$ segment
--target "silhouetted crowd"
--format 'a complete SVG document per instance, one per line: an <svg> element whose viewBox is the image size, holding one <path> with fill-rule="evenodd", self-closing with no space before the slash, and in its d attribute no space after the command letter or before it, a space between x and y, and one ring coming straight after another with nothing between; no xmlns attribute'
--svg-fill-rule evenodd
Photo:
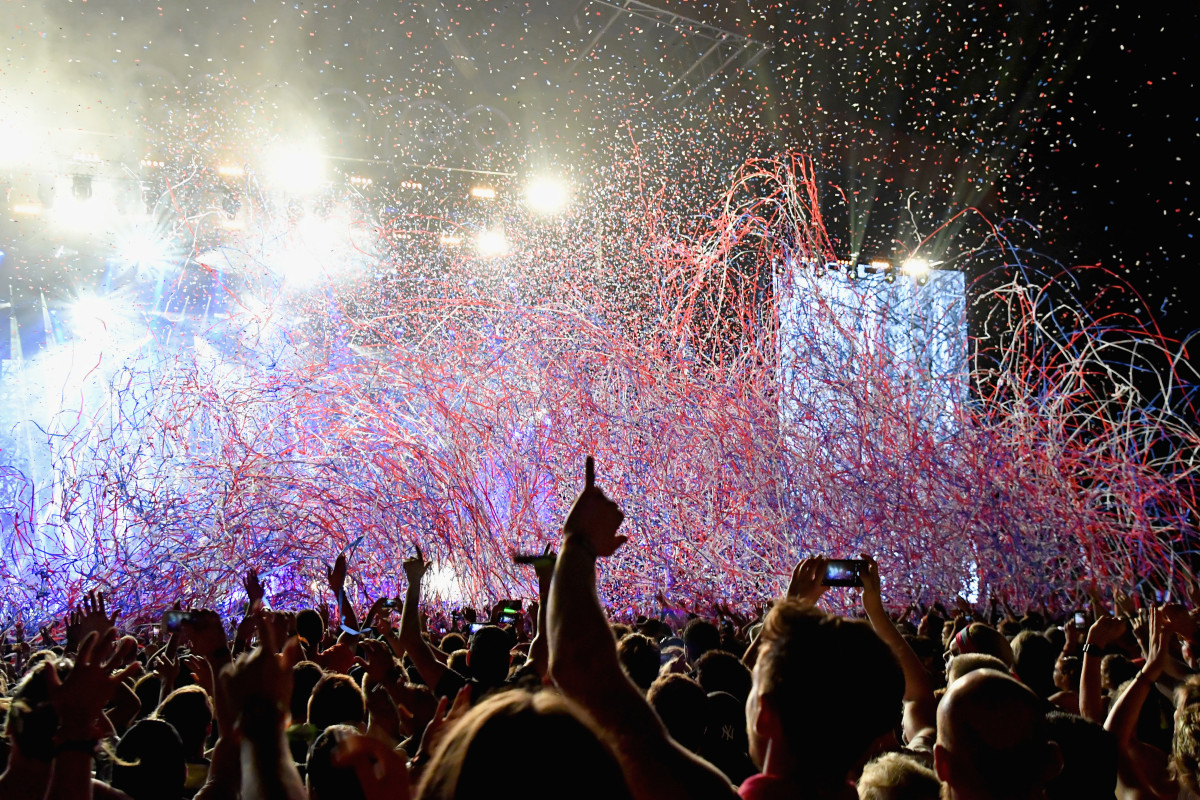
<svg viewBox="0 0 1200 800"><path fill-rule="evenodd" d="M19 626L5 634L0 800L55 798L273 798L327 800L338 798L749 798L1192 798L1200 771L1200 680L1196 669L1198 604L1155 604L1089 583L1070 607L1037 606L1017 613L998 595L976 608L959 596L950 603L885 609L877 562L863 554L856 581L862 609L853 619L822 611L829 564L818 556L797 565L786 594L758 611L717 605L672 608L660 595L657 614L610 620L596 592L596 565L623 545L621 510L596 485L590 458L584 487L567 517L559 550L531 558L540 597L448 614L422 601L421 582L430 565L420 553L404 562L405 597L376 601L360 620L346 596L347 560L341 556L327 576L333 605L294 611L269 611L256 573L246 574L247 609L237 621L208 610L168 609L157 627L122 636L103 596L91 594L63 621L28 638Z"/></svg>

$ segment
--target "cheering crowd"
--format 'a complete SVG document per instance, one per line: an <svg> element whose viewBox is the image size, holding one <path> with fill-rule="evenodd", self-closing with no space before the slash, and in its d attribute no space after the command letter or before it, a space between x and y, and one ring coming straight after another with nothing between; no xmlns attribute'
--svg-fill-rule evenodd
<svg viewBox="0 0 1200 800"><path fill-rule="evenodd" d="M963 600L895 612L884 607L879 566L865 554L860 561L861 619L823 612L827 562L818 556L799 563L786 593L759 614L740 614L725 606L664 609L662 614L613 623L596 592L596 565L623 545L621 510L596 486L590 458L583 487L564 525L560 549L533 559L540 595L526 607L507 599L483 614L467 609L446 619L423 612L421 584L429 565L420 553L404 562L404 601L379 599L360 621L344 590L348 565L342 556L328 575L334 608L269 611L254 571L245 577L249 606L236 626L209 610L167 609L156 634L122 635L102 596L90 595L68 618L27 641L20 627L6 634L0 700L5 719L0 800L55 798L313 798L656 798L1192 798L1200 771L1200 678L1197 673L1197 603L1157 605L1091 586L1072 608L1037 607L1019 615L997 596L980 609Z"/></svg>

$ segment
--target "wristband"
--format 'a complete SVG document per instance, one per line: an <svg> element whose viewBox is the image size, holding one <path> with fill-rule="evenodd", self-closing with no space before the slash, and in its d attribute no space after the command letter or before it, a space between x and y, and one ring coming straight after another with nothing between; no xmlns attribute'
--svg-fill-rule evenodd
<svg viewBox="0 0 1200 800"><path fill-rule="evenodd" d="M1098 646L1089 642L1087 642L1082 645L1081 649L1081 653L1085 656L1095 651L1099 651L1100 649Z"/></svg>

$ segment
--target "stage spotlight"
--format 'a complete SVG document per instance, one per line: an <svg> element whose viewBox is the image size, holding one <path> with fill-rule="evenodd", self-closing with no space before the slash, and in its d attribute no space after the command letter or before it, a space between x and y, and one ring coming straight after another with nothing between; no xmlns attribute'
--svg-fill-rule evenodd
<svg viewBox="0 0 1200 800"><path fill-rule="evenodd" d="M539 177L530 182L526 189L526 202L530 209L536 213L547 215L559 214L565 210L570 200L570 191L568 186L564 181L549 177Z"/></svg>
<svg viewBox="0 0 1200 800"><path fill-rule="evenodd" d="M33 216L43 213L44 207L38 203L19 203L12 206L12 211L15 215L22 216Z"/></svg>
<svg viewBox="0 0 1200 800"><path fill-rule="evenodd" d="M80 338L87 339L109 338L115 331L115 327L121 318L117 306L106 297L88 294L77 298L70 308L70 316L73 330Z"/></svg>
<svg viewBox="0 0 1200 800"><path fill-rule="evenodd" d="M82 202L92 198L92 177L85 175L75 175L72 179L72 193L75 199Z"/></svg>
<svg viewBox="0 0 1200 800"><path fill-rule="evenodd" d="M509 249L509 244L503 229L499 228L481 230L476 238L476 248L479 255L485 258L499 257L506 254Z"/></svg>
<svg viewBox="0 0 1200 800"><path fill-rule="evenodd" d="M497 195L496 190L492 187L480 185L470 188L470 197L477 199L491 200L495 199Z"/></svg>
<svg viewBox="0 0 1200 800"><path fill-rule="evenodd" d="M917 278L926 277L932 267L926 259L918 257L913 257L905 261L902 267L902 271L911 276Z"/></svg>
<svg viewBox="0 0 1200 800"><path fill-rule="evenodd" d="M138 226L127 232L117 235L115 261L124 266L163 272L174 263L174 249L169 241L151 224Z"/></svg>
<svg viewBox="0 0 1200 800"><path fill-rule="evenodd" d="M887 272L891 267L890 263L886 260L882 259L874 259L869 262L869 267L876 272Z"/></svg>
<svg viewBox="0 0 1200 800"><path fill-rule="evenodd" d="M325 178L326 165L324 156L315 148L309 145L294 144L280 146L271 151L267 159L268 179L277 187L291 194L309 194L315 192L321 185Z"/></svg>

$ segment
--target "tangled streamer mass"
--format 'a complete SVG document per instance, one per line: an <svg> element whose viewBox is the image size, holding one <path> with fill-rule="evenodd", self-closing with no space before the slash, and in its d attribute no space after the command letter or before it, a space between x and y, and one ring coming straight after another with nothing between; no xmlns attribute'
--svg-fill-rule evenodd
<svg viewBox="0 0 1200 800"><path fill-rule="evenodd" d="M280 237L264 229L196 258L230 302L186 348L173 347L134 325L67 349L88 373L61 394L61 414L19 432L48 454L44 475L9 465L0 475L14 520L0 565L8 603L34 618L59 613L89 588L107 588L126 616L157 612L177 599L219 608L239 602L244 570L257 567L276 606L313 602L337 553L349 552L358 598L399 593L400 564L419 545L436 563L428 590L448 603L531 595L532 574L511 558L552 544L582 477L584 456L596 454L599 484L624 508L630 544L602 565L601 593L616 608L648 606L657 593L752 604L778 592L799 557L815 552L844 557L873 552L892 576L892 602L1001 589L1026 600L1082 580L1117 578L1173 589L1189 574L1196 543L1195 382L1182 350L1131 317L1092 317L1070 270L1052 277L1026 267L1001 227L990 228L961 265L987 263L986 286L964 288L960 271L853 279L823 226L811 161L792 156L748 162L706 215L670 214L660 193L612 212L619 224L532 230L503 262L482 262L450 248L383 252L378 243L436 230L426 219L350 220L351 258L364 270L352 277L327 267L315 285L292 290L259 266ZM236 291L225 274L236 263L242 276Z"/></svg>

